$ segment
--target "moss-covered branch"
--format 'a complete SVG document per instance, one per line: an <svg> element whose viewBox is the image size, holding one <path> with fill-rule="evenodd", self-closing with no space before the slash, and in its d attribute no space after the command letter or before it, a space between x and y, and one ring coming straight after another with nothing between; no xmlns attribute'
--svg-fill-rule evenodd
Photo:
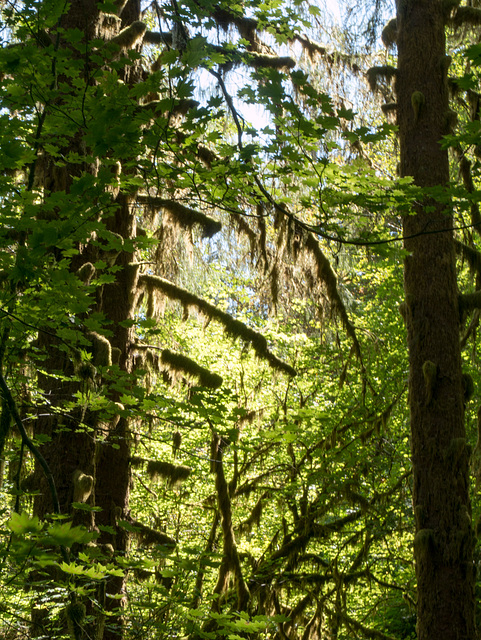
<svg viewBox="0 0 481 640"><path fill-rule="evenodd" d="M149 546L156 544L172 547L176 547L176 541L166 534L151 528L136 520L132 520L129 524L133 527L132 533L138 538L140 543Z"/></svg>
<svg viewBox="0 0 481 640"><path fill-rule="evenodd" d="M237 608L240 612L245 610L249 601L250 595L246 584L243 575L235 539L232 518L232 508L228 485L225 478L223 462L223 439L216 433L212 434L213 442L211 450L215 451L214 467L218 509L221 516L221 522L223 537L223 559L219 571L218 580L214 591L219 597L223 594L227 585L227 576L232 571L234 575L237 595Z"/></svg>
<svg viewBox="0 0 481 640"><path fill-rule="evenodd" d="M456 151L459 162L459 169L463 182L464 186L468 193L473 194L476 189L473 180L471 169L472 165L461 148L457 148ZM471 219L471 223L475 232L481 235L481 216L478 202L473 199L470 207Z"/></svg>
<svg viewBox="0 0 481 640"><path fill-rule="evenodd" d="M216 389L222 385L223 380L221 376L211 372L183 354L175 353L167 349L162 350L160 359L163 364L167 365L169 369L182 372L197 378L201 386Z"/></svg>
<svg viewBox="0 0 481 640"><path fill-rule="evenodd" d="M267 361L271 366L292 376L296 375L295 369L275 356L269 351L266 338L260 333L252 329L229 314L219 309L205 300L161 277L142 274L139 278L139 286L143 286L147 289L152 288L160 292L170 299L179 301L186 307L193 307L208 317L216 320L222 324L228 334L235 338L240 338L251 344L256 354L261 358Z"/></svg>
<svg viewBox="0 0 481 640"><path fill-rule="evenodd" d="M481 25L481 9L479 8L468 6L463 6L457 8L453 14L450 21L455 27L459 27L464 25L473 26L477 26Z"/></svg>
<svg viewBox="0 0 481 640"><path fill-rule="evenodd" d="M144 195L137 196L137 203L149 206L157 210L162 209L168 212L179 226L183 228L190 228L195 225L201 226L203 237L211 238L221 230L222 226L220 222L199 211L183 205L176 201L162 198Z"/></svg>
<svg viewBox="0 0 481 640"><path fill-rule="evenodd" d="M136 344L135 348L139 351L147 354L155 349L159 349L160 355L151 359L155 360L157 371L167 371L175 381L176 374L183 374L197 379L200 386L215 389L219 388L223 384L223 379L219 374L213 373L190 358L182 354L174 352L168 349L161 349L150 345ZM147 368L149 365L147 356L145 359Z"/></svg>
<svg viewBox="0 0 481 640"><path fill-rule="evenodd" d="M348 625L348 627L357 632L361 632L363 636L372 640L395 640L394 637L384 633L375 629L370 628L357 621L343 612L341 615L343 622Z"/></svg>
<svg viewBox="0 0 481 640"><path fill-rule="evenodd" d="M372 67L367 71L366 76L371 89L374 93L378 87L378 83L380 79L384 80L386 82L391 82L392 79L396 77L397 73L397 69L395 67L388 65L381 66Z"/></svg>
<svg viewBox="0 0 481 640"><path fill-rule="evenodd" d="M396 43L397 39L397 19L393 18L386 24L382 31L382 39L383 43L387 48L391 48Z"/></svg>
<svg viewBox="0 0 481 640"><path fill-rule="evenodd" d="M172 32L160 32L146 31L143 40L144 44L148 44L158 46L165 45L171 48L172 44Z"/></svg>
<svg viewBox="0 0 481 640"><path fill-rule="evenodd" d="M461 294L458 299L461 312L469 312L475 309L481 309L481 289L475 292L470 294Z"/></svg>
<svg viewBox="0 0 481 640"><path fill-rule="evenodd" d="M473 247L471 247L460 241L455 241L456 250L468 264L470 269L476 273L476 274L481 275L481 253Z"/></svg>
<svg viewBox="0 0 481 640"><path fill-rule="evenodd" d="M191 609L196 609L200 604L202 597L202 589L207 565L200 561L196 577L193 600L191 604ZM212 553L216 538L218 525L220 518L218 511L215 511L214 517L209 536L203 553L207 556Z"/></svg>
<svg viewBox="0 0 481 640"><path fill-rule="evenodd" d="M263 509L263 502L268 496L267 492L264 493L258 500L254 506L248 518L241 523L238 529L239 533L243 535L251 532L253 527L255 526L259 527Z"/></svg>
<svg viewBox="0 0 481 640"><path fill-rule="evenodd" d="M147 462L147 473L151 479L162 478L172 487L177 486L188 478L191 472L191 468L183 465L178 465L163 461L153 460L143 460L139 458L131 458L131 464L137 464L140 462Z"/></svg>
<svg viewBox="0 0 481 640"><path fill-rule="evenodd" d="M308 233L306 239L306 248L310 251L313 256L317 266L317 276L324 284L326 288L329 300L335 312L339 317L347 334L352 340L354 350L358 358L361 358L361 348L353 325L350 320L345 306L340 296L337 286L337 279L329 261L323 253L318 242L312 233Z"/></svg>
<svg viewBox="0 0 481 640"><path fill-rule="evenodd" d="M246 60L244 57L244 62L254 68L273 68L281 70L286 70L294 68L296 64L294 60L289 56L281 56L283 57L267 54L262 54L254 52L251 52Z"/></svg>

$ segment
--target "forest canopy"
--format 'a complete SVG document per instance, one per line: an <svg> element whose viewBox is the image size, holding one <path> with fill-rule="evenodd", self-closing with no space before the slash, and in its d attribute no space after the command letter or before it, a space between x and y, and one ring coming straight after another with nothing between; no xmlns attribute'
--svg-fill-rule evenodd
<svg viewBox="0 0 481 640"><path fill-rule="evenodd" d="M481 307L480 124L481 5L475 0L340 1L337 23L322 2L269 0L264 2L96 0L0 2L0 467L0 635L8 640L37 638L85 640L253 638L276 640L391 639L477 639L481 463L478 334Z"/></svg>

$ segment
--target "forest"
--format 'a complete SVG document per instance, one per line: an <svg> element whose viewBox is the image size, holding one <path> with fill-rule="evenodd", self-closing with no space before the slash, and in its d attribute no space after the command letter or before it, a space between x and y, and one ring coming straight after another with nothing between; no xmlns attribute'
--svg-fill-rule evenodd
<svg viewBox="0 0 481 640"><path fill-rule="evenodd" d="M481 637L481 389L481 360L477 350L481 310L481 0L54 0L0 0L0 638L7 640L476 640Z"/></svg>

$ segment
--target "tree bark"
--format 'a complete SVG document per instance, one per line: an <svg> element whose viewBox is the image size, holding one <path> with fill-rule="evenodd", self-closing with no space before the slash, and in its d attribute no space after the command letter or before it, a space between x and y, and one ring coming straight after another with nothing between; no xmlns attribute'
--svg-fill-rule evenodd
<svg viewBox="0 0 481 640"><path fill-rule="evenodd" d="M39 385L49 405L36 422L36 435L45 435L47 442L40 448L54 477L62 514L71 514L74 524L85 524L89 529L103 526L97 542L113 546L114 552L124 556L129 550L129 533L118 525L120 520L128 518L129 510L130 476L129 459L130 454L129 421L119 415L113 416L110 422L99 422L98 414L88 409L57 414L65 402L71 401L76 392L84 390L84 383L72 380L76 373L71 354L63 350L64 345L50 332L39 333L38 348L48 355L42 366L48 375L39 374ZM122 321L132 320L138 299L134 293L137 276L132 248L118 253L115 259L117 270L115 282L100 287L89 311L103 315L111 330L110 345L120 354L118 363L121 373L131 374L133 369L133 329L122 326ZM85 633L100 640L119 639L123 634L122 608L125 594L125 576L111 576L106 584L100 584L97 598L101 606L111 613L105 625L105 616L98 610L93 611L95 620ZM81 29L86 42L99 37L109 39L117 34L105 31L97 4L91 0L74 0L60 20L63 29ZM96 177L98 166L67 165L60 170L46 152L42 156L42 185L45 193L70 190L74 176L90 172ZM105 220L107 230L131 242L136 236L136 219L129 195L122 192L111 200L116 213ZM88 475L93 482L90 503L102 508L95 518L92 512L72 511L71 503L76 501L73 477L76 471ZM74 274L86 263L93 264L104 258L95 237L78 246L78 255L72 259L70 269ZM42 470L37 467L36 475L39 492L35 499L34 512L42 518L52 512L52 500ZM121 11L122 24L116 20L116 31L140 19L140 4L135 0L129 0ZM134 62L118 72L124 81L132 84L140 79L140 66ZM41 608L33 616L35 634L44 633L45 611ZM80 133L65 151L86 155L85 146ZM111 392L108 397L113 403L119 400L120 392ZM110 383L96 375L90 384ZM61 376L58 380L49 372L59 372ZM85 83L92 82L86 75Z"/></svg>
<svg viewBox="0 0 481 640"><path fill-rule="evenodd" d="M473 536L468 485L468 451L466 443L459 329L459 317L452 212L448 198L433 197L432 187L441 192L449 180L449 161L447 151L441 148L440 140L447 132L448 93L443 4L442 0L397 0L398 52L397 92L402 176L412 176L415 184L426 191L410 215L404 215L403 228L408 255L405 261L405 297L410 370L409 396L413 471L413 500L416 524L414 547L418 593L417 608L417 632L419 640L475 639L474 604Z"/></svg>

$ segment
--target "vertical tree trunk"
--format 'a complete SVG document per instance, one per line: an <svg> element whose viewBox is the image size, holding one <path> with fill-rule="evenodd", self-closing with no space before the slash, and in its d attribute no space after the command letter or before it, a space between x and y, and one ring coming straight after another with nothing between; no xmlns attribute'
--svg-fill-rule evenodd
<svg viewBox="0 0 481 640"><path fill-rule="evenodd" d="M405 288L406 318L410 364L410 406L413 472L414 476L413 497L416 525L414 548L418 591L417 628L419 640L473 639L475 635L474 610L474 576L472 558L473 536L470 519L471 511L468 488L468 454L465 437L464 405L459 337L459 313L452 226L453 218L449 201L432 198L428 188L446 186L449 179L448 153L438 144L445 133L448 107L447 68L445 52L445 29L442 0L398 0L397 18L398 34L398 70L397 85L401 155L401 175L413 177L416 185L427 190L411 215L404 216L405 247L409 252L405 262Z"/></svg>
<svg viewBox="0 0 481 640"><path fill-rule="evenodd" d="M75 373L71 354L62 349L64 345L49 332L40 332L38 346L48 356L43 366L47 372L58 372L62 376L39 375L39 385L52 410L48 407L37 421L36 433L47 437L41 451L54 476L62 514L72 513L71 503L76 500L73 478L77 470L91 477L93 482L91 502L102 509L94 518L92 513L80 511L71 514L75 524L82 523L89 527L103 526L98 543L108 543L119 555L125 555L129 547L129 533L118 525L118 521L128 517L130 480L129 458L130 450L128 419L117 415L112 417L110 423L100 422L96 413L88 410L57 414L54 410L60 408L84 387L82 382L72 381ZM134 293L137 275L131 242L128 249L120 252L115 262L117 268L115 283L103 285L89 311L104 315L112 335L109 342L119 355L118 362L121 371L130 374L133 369L133 329L121 325L122 321L132 320L137 299ZM111 613L104 628L104 617L95 611L95 622L85 632L98 640L119 639L123 634L122 610L125 582L125 577L112 576L107 585L100 585L98 597L100 604ZM108 39L117 33L103 33L102 16L93 0L74 0L61 20L62 29L81 29L86 42L102 36ZM124 240L132 241L136 236L136 217L128 194L120 193L112 204L116 207L115 214L104 220L108 231ZM69 192L75 175L80 175L81 170L96 174L98 167L64 166L61 181L57 175L59 170L45 153L43 157L43 188L46 193L61 191ZM79 247L79 254L72 261L70 269L75 273L86 263L95 263L103 258L97 242L88 241ZM42 518L53 511L52 498L40 467L36 472L40 493L36 496L34 510ZM137 0L122 3L122 26L116 21L116 31L140 19L140 6ZM124 74L126 83L139 81L140 67L134 63L119 71ZM45 613L43 609L33 616L35 635L44 634L43 624ZM65 152L76 152L80 155L87 154L80 134ZM119 393L113 392L109 397L114 402L119 400Z"/></svg>
<svg viewBox="0 0 481 640"><path fill-rule="evenodd" d="M96 504L103 510L97 514L96 525L115 528L115 534L108 533L108 529L104 529L99 539L101 543L111 544L117 552L124 555L128 552L130 541L128 531L117 526L119 520L128 519L131 475L129 462L130 452L130 433L128 419L117 415L108 426L108 432L103 434L102 442L98 444L96 459ZM133 293L136 287L137 269L132 266L134 255L126 251L120 254L116 264L123 267L117 274L116 282L104 287L102 298L103 310L106 316L111 322L113 336L110 340L112 346L120 351L119 368L126 373L133 373L133 329L126 327L120 323L133 319L135 310L136 298ZM104 631L103 640L115 640L123 636L123 623L122 610L126 603L125 596L125 575L109 577L103 606L109 611L119 610L118 614L109 618L109 622ZM135 209L130 206L129 198L119 194L119 209L116 215L110 222L113 231L128 239L134 238L136 233ZM120 400L118 392L110 398L115 401Z"/></svg>

